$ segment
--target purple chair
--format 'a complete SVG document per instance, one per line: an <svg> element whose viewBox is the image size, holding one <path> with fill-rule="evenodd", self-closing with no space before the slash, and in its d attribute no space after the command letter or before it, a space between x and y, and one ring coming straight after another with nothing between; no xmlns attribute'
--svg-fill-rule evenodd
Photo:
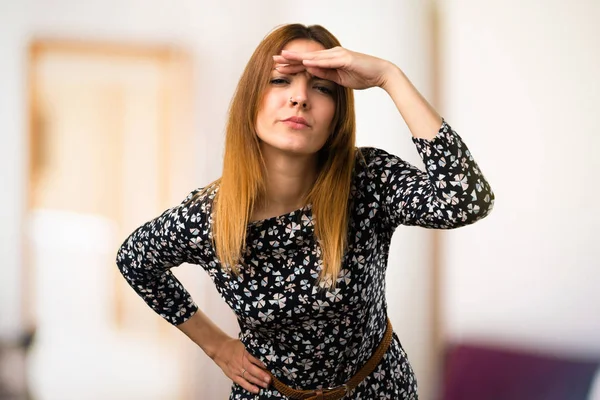
<svg viewBox="0 0 600 400"><path fill-rule="evenodd" d="M450 347L446 360L442 398L444 400L587 400L594 376L600 365L600 361L569 359L521 351L466 344Z"/></svg>

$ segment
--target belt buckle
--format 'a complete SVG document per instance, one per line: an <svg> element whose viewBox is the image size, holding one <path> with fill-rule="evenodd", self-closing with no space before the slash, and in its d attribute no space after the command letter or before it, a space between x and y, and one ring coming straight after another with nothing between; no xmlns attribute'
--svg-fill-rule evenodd
<svg viewBox="0 0 600 400"><path fill-rule="evenodd" d="M325 394L331 392L337 391L341 389L343 389L343 393L341 398L345 397L345 396L348 392L348 387L346 383L342 384L335 387L330 387L323 389L323 392L321 393Z"/></svg>
<svg viewBox="0 0 600 400"><path fill-rule="evenodd" d="M320 400L324 399L324 396L330 394L330 392L334 392L343 389L343 393L339 399L343 398L348 392L348 388L346 384L345 384L334 387L323 388L319 389L313 390L313 394L308 398L311 400Z"/></svg>
<svg viewBox="0 0 600 400"><path fill-rule="evenodd" d="M348 389L347 385L345 382L344 384L336 386L337 387L329 387L323 390L327 390L330 391L339 389L343 388L346 393L347 393Z"/></svg>

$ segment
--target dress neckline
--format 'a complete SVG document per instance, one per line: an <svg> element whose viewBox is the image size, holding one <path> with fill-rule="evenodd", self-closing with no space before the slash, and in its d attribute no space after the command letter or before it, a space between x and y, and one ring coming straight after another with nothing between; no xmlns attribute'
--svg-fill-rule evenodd
<svg viewBox="0 0 600 400"><path fill-rule="evenodd" d="M258 226L262 225L266 223L284 220L289 218L294 217L298 214L301 214L307 211L312 209L312 204L306 204L306 205L290 212L283 214L253 221L248 222L248 227L254 226Z"/></svg>

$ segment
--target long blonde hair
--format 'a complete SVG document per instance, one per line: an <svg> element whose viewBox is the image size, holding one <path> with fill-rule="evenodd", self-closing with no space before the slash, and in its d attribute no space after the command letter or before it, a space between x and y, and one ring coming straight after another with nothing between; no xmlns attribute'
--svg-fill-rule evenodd
<svg viewBox="0 0 600 400"><path fill-rule="evenodd" d="M280 26L265 37L253 53L241 77L231 103L226 128L226 138L223 171L222 176L212 187L218 186L213 209L213 239L217 255L222 265L237 274L242 253L246 246L247 226L254 207L265 191L265 170L255 126L259 108L273 68L272 55L278 54L288 42L298 39L306 39L318 42L326 48L340 46L339 41L328 31L320 25L305 26L298 24ZM332 123L332 131L326 143L318 153L319 169L316 181L305 200L312 205L315 234L321 249L323 267L318 281L330 287L334 287L347 244L347 232L349 220L348 203L355 157L355 122L354 97L351 89L336 85L335 95L336 108Z"/></svg>

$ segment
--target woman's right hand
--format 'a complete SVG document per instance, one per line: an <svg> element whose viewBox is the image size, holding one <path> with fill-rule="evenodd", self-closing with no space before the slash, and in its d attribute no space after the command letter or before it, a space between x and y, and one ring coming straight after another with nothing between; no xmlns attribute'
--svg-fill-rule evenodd
<svg viewBox="0 0 600 400"><path fill-rule="evenodd" d="M242 342L236 339L229 338L221 345L214 355L213 360L231 380L252 393L259 393L259 387L268 388L271 378L267 371L266 367L262 362L251 355L245 348Z"/></svg>

